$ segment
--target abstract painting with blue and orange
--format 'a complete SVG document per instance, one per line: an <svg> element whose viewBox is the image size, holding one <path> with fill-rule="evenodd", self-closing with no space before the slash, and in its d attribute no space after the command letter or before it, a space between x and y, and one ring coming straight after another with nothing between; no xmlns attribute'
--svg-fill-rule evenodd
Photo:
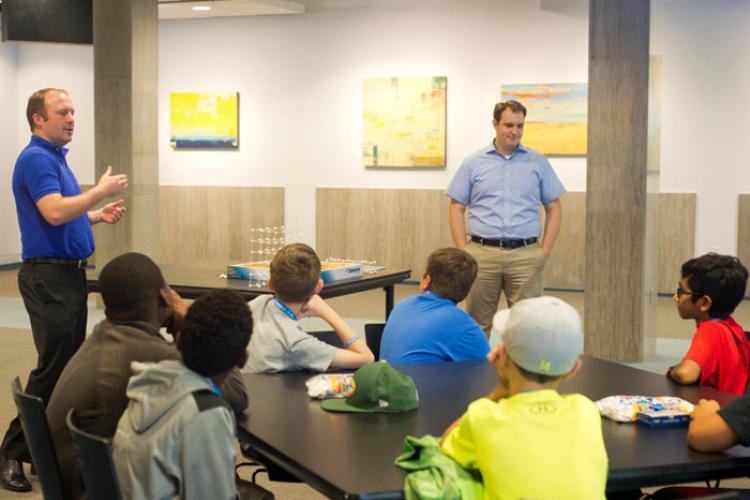
<svg viewBox="0 0 750 500"><path fill-rule="evenodd" d="M523 144L543 154L551 156L585 156L587 149L587 83L551 83L549 84L518 84L501 86L501 100L519 100L527 109Z"/></svg>

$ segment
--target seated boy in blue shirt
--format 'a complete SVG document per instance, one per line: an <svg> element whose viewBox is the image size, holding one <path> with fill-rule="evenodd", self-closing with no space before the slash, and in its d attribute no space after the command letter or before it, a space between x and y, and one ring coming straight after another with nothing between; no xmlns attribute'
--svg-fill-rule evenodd
<svg viewBox="0 0 750 500"><path fill-rule="evenodd" d="M381 358L392 364L411 364L484 359L490 350L486 336L473 318L457 306L468 294L476 278L478 267L474 258L465 251L454 248L444 248L435 251L429 256L425 273L419 285L420 294L404 299L394 308L385 326L381 343Z"/></svg>
<svg viewBox="0 0 750 500"><path fill-rule="evenodd" d="M254 334L248 347L248 362L243 372L260 373L304 370L324 371L330 368L355 369L374 360L373 354L362 337L355 333L333 309L318 294L323 286L320 261L312 248L302 242L284 246L275 256L270 265L270 278L268 286L276 295L261 295L250 302L249 306L253 314ZM345 348L339 348L323 342L303 331L297 320L303 317L319 317L329 324Z"/></svg>

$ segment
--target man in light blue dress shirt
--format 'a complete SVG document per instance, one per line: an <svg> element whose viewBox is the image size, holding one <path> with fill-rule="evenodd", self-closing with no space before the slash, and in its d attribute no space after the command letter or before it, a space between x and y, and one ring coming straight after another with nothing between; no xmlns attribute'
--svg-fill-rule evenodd
<svg viewBox="0 0 750 500"><path fill-rule="evenodd" d="M467 299L468 310L488 336L493 316L498 308L501 295L504 291L509 306L522 298L541 296L544 264L551 253L561 224L562 214L559 197L566 192L546 157L520 144L527 110L516 100L496 103L493 115L493 125L496 134L493 142L465 159L447 189L446 194L450 197L449 220L452 238L456 247L465 250L475 258L480 266L478 276ZM539 213L540 204L545 208L545 227L542 235ZM467 206L469 211L467 228L465 213Z"/></svg>

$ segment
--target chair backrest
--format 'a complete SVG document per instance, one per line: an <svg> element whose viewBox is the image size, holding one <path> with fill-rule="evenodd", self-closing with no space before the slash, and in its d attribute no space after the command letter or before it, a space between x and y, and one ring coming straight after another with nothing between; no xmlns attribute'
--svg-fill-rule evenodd
<svg viewBox="0 0 750 500"><path fill-rule="evenodd" d="M344 348L343 344L338 337L334 331L330 330L326 331L312 331L307 333L312 336L323 342L338 348Z"/></svg>
<svg viewBox="0 0 750 500"><path fill-rule="evenodd" d="M107 439L86 432L81 429L74 408L67 413L67 425L76 448L81 466L87 497L92 500L118 500L122 498L112 458L111 447L111 441Z"/></svg>
<svg viewBox="0 0 750 500"><path fill-rule="evenodd" d="M19 378L15 377L11 384L11 388L26 440L40 483L43 495L46 500L55 500L63 498L60 476L59 466L45 412L45 405L41 398L23 392Z"/></svg>
<svg viewBox="0 0 750 500"><path fill-rule="evenodd" d="M374 355L376 360L380 360L380 348L382 336L385 325L384 323L371 323L364 326L367 343Z"/></svg>
<svg viewBox="0 0 750 500"><path fill-rule="evenodd" d="M382 323L373 323L371 324L365 324L365 339L368 346L371 350L376 360L380 360L380 347L383 330L385 325ZM344 348L343 344L334 331L313 331L308 333L321 341L339 348Z"/></svg>

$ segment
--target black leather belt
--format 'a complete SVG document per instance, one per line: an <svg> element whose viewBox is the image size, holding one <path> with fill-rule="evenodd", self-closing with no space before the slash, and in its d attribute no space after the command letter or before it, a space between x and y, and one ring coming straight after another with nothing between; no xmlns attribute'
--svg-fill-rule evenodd
<svg viewBox="0 0 750 500"><path fill-rule="evenodd" d="M87 259L75 260L56 258L36 258L34 259L30 259L24 260L24 264L29 264L33 265L40 264L59 265L77 268L81 269L86 268L87 264Z"/></svg>
<svg viewBox="0 0 750 500"><path fill-rule="evenodd" d="M496 239L490 239L472 235L471 240L482 245L498 247L504 249L513 249L527 246L537 242L539 238L535 237L524 239L514 239L510 238Z"/></svg>

